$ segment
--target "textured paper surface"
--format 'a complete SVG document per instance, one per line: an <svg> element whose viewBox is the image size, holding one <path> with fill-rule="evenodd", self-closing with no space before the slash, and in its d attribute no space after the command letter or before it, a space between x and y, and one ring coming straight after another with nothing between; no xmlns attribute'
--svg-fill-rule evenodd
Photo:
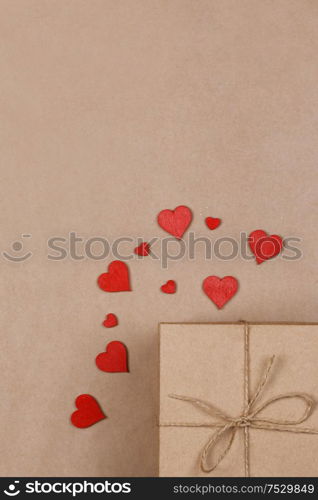
<svg viewBox="0 0 318 500"><path fill-rule="evenodd" d="M249 0L0 0L1 174L0 191L1 251L11 252L11 243L28 232L33 238L24 240L24 251L33 251L33 258L19 265L0 258L1 349L0 475L54 475L87 476L156 475L158 471L158 322L183 322L236 321L243 318L253 321L317 321L317 201L318 5L316 1L280 0L266 2ZM160 210L185 204L193 210L196 237L211 234L203 222L206 216L222 217L222 224L211 236L239 237L239 232L262 228L272 233L302 237L303 259L293 262L274 260L257 267L253 261L205 261L203 246L196 245L195 260L172 262L169 270L161 270L160 262L147 259L130 261L133 293L108 295L97 288L96 277L105 271L108 262L68 259L61 262L47 261L46 239L75 231L82 237L105 236L110 240L122 236L141 236L145 241L164 234L155 221ZM77 430L68 423L76 395L87 392L95 396L109 418L89 429ZM211 274L236 276L240 282L239 294L220 312L201 291L202 279ZM94 359L110 340L121 340L128 346L130 374L105 374L96 369ZM119 316L120 325L110 331L100 325L109 311ZM178 290L174 296L160 293L160 286L169 279L177 280Z"/></svg>
<svg viewBox="0 0 318 500"><path fill-rule="evenodd" d="M169 398L169 393L193 397L209 402L232 416L240 416L244 407L244 326L237 324L161 324L160 329L160 423L199 422L218 421L185 402ZM293 392L306 393L317 401L318 366L316 361L318 354L318 325L288 325L269 324L250 326L250 395L254 394L267 361L274 353L275 361L259 404L274 396ZM312 435L254 429L250 429L250 472L252 476L279 477L316 476L318 468L318 435ZM218 429L200 428L170 427L160 426L160 476L203 476L230 477L244 476L244 446L242 429L237 431L232 447L224 459L212 473L203 473L198 466L200 453L210 436ZM279 420L299 418L305 408L302 402L289 400L270 405L262 412L262 416ZM318 428L318 412L316 407L311 416L300 426Z"/></svg>

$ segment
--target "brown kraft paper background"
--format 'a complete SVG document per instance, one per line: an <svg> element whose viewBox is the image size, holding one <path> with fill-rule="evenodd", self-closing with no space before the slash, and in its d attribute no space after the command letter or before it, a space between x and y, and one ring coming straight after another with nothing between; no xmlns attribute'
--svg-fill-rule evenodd
<svg viewBox="0 0 318 500"><path fill-rule="evenodd" d="M237 324L161 324L160 329L160 423L183 422L214 422L218 420L195 408L189 403L169 398L169 393L194 397L210 403L233 417L241 415L244 405L244 326ZM317 401L318 362L318 324L307 325L269 324L264 325L250 325L250 397L254 394L268 359L275 354L275 360L267 383L258 405L273 397L288 393L306 393ZM250 475L258 477L289 477L316 476L318 468L318 435L297 434L289 432L277 432L270 430L250 429L249 457L250 461ZM160 476L199 476L230 477L244 476L244 434L242 429L237 431L231 449L214 471L206 474L200 470L199 459L202 449L216 428L160 427ZM303 401L290 399L271 404L257 416L267 418L297 420L304 411ZM310 427L318 430L318 412L316 407L308 419L298 427ZM220 450L220 446L212 450L211 457L215 460Z"/></svg>
<svg viewBox="0 0 318 500"><path fill-rule="evenodd" d="M1 72L1 193L0 200L1 246L0 265L1 343L0 474L24 476L149 476L158 474L158 322L282 321L317 321L317 263L316 258L317 192L318 6L317 1L191 0L0 0ZM114 257L102 260L67 258L61 261L48 260L47 240L54 236L67 237L72 230L85 239L96 237L141 237L145 240L166 235L156 224L156 214L162 209L184 204L190 207L195 215L191 228L197 236L239 238L240 232L262 228L271 233L301 238L302 258L291 262L278 258L259 266L245 259L205 260L203 245L196 245L194 260L173 261L163 270L159 261L149 258L129 261L133 293L107 294L97 288L96 279ZM96 397L109 418L88 429L78 430L68 423L77 394L89 393ZM202 279L211 274L235 276L241 282L238 294L219 312L201 290ZM94 359L110 340L123 340L129 349L130 374L107 374L96 369ZM100 326L108 311L118 314L120 325L110 331ZM162 294L159 287L168 279L176 279L179 288L175 296ZM222 226L210 233L204 224L205 216L222 217ZM23 255L31 250L33 256L20 264L9 260L2 254ZM12 250L12 242L23 241L23 250ZM260 451L274 460L268 448L262 446ZM127 252L136 245L126 243L120 248Z"/></svg>

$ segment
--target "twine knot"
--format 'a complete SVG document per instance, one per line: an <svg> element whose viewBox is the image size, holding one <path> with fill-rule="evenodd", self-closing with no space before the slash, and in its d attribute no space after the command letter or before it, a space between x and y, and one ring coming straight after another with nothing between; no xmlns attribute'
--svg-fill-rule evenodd
<svg viewBox="0 0 318 500"><path fill-rule="evenodd" d="M251 420L249 416L244 416L244 415L236 419L233 419L233 424L234 426L242 428L247 427L251 425Z"/></svg>

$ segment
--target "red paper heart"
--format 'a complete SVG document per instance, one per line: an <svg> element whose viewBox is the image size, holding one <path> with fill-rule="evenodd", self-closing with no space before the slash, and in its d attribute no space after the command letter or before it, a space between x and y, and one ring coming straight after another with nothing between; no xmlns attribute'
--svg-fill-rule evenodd
<svg viewBox="0 0 318 500"><path fill-rule="evenodd" d="M192 220L192 215L191 211L188 207L184 206L178 206L175 210L171 210L167 209L161 211L158 216L157 220L160 227L177 238L180 239L190 224Z"/></svg>
<svg viewBox="0 0 318 500"><path fill-rule="evenodd" d="M150 245L146 242L144 242L139 245L139 246L134 249L134 253L141 256L145 256L149 255L150 249Z"/></svg>
<svg viewBox="0 0 318 500"><path fill-rule="evenodd" d="M90 426L106 418L107 418L101 409L99 405L94 397L88 394L82 394L75 399L75 404L78 409L71 416L71 421L73 425L79 428L85 428Z"/></svg>
<svg viewBox="0 0 318 500"><path fill-rule="evenodd" d="M207 226L210 230L213 230L217 228L221 223L221 219L218 218L208 217L205 220L205 222Z"/></svg>
<svg viewBox="0 0 318 500"><path fill-rule="evenodd" d="M267 260L272 258L281 252L283 245L283 241L281 237L277 235L268 235L265 231L261 230L254 230L249 236L249 245L252 251L255 256L257 264L260 264Z"/></svg>
<svg viewBox="0 0 318 500"><path fill-rule="evenodd" d="M105 291L110 292L131 291L129 279L129 273L127 265L123 262L119 261L112 261L108 267L108 273L101 274L98 278L98 284L101 289Z"/></svg>
<svg viewBox="0 0 318 500"><path fill-rule="evenodd" d="M176 291L176 282L173 280L168 280L165 284L161 286L161 291L167 294L174 294Z"/></svg>
<svg viewBox="0 0 318 500"><path fill-rule="evenodd" d="M205 293L216 305L220 309L236 294L238 287L238 282L235 278L231 276L227 276L223 278L220 278L216 276L208 276L203 282L203 289Z"/></svg>
<svg viewBox="0 0 318 500"><path fill-rule="evenodd" d="M127 361L127 351L125 345L118 341L111 341L106 347L106 352L100 353L96 358L96 364L99 369L106 372L128 372Z"/></svg>
<svg viewBox="0 0 318 500"><path fill-rule="evenodd" d="M109 328L114 327L118 325L118 320L116 315L112 313L108 313L110 314L107 314L105 321L104 319L103 326L106 326L104 327Z"/></svg>

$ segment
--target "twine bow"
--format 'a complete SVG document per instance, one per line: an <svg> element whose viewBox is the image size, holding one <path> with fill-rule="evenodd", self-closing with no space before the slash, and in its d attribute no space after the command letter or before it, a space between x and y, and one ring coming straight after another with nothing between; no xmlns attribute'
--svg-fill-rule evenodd
<svg viewBox="0 0 318 500"><path fill-rule="evenodd" d="M169 397L187 402L202 410L209 415L220 420L216 422L198 423L161 423L160 426L194 427L200 427L219 428L208 440L201 452L200 461L200 465L203 472L212 472L221 462L230 450L238 429L244 429L244 442L245 452L244 456L245 476L249 476L249 428L296 433L313 434L318 434L318 430L307 427L297 427L302 423L307 420L311 413L315 403L314 399L305 393L299 392L280 394L271 398L256 406L260 399L265 387L268 382L270 372L274 363L275 355L270 358L261 378L253 397L249 399L249 326L245 321L245 359L244 382L245 405L243 413L238 417L234 418L207 402L196 398L180 395L170 394ZM297 399L302 400L305 404L305 409L302 415L297 419L289 420L258 417L259 413L272 404L287 399ZM215 460L210 462L210 458L212 450L223 439L225 439L225 444Z"/></svg>

